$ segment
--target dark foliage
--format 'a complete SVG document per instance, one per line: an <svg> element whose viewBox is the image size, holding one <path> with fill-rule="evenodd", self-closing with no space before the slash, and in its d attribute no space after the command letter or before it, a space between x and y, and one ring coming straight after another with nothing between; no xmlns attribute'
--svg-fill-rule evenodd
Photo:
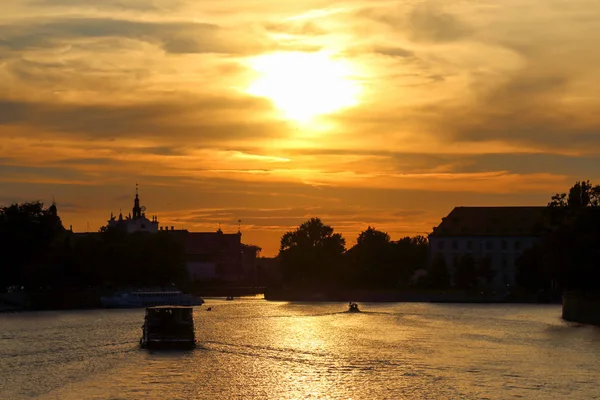
<svg viewBox="0 0 600 400"><path fill-rule="evenodd" d="M116 230L105 230L99 233L77 234L64 230L54 204L46 210L41 202L15 204L0 209L0 249L3 259L0 269L0 288L11 286L19 286L31 291L71 288L78 289L94 287L143 286L166 286L172 283L183 284L187 276L185 269L183 247L174 237L166 232L151 234L138 233L129 234Z"/></svg>
<svg viewBox="0 0 600 400"><path fill-rule="evenodd" d="M387 233L369 227L358 236L356 245L345 252L345 240L341 235L333 233L334 229L322 223L320 219L314 218L299 226L295 231L288 232L282 237L279 258L282 267L284 283L288 286L311 288L366 288L371 289L404 287L409 285L410 279L417 270L427 268L428 254L427 239L421 236L411 238L407 237L393 242Z"/></svg>
<svg viewBox="0 0 600 400"><path fill-rule="evenodd" d="M296 230L287 232L282 237L279 255L283 272L283 279L285 284L305 287L336 286L343 275L343 254L345 250L345 239L339 234L333 232L333 228L325 224L318 218L312 218L299 226Z"/></svg>
<svg viewBox="0 0 600 400"><path fill-rule="evenodd" d="M431 265L429 269L427 277L425 279L425 284L427 288L434 289L442 290L447 289L451 286L451 276L447 265L444 257L438 254L432 261Z"/></svg>
<svg viewBox="0 0 600 400"><path fill-rule="evenodd" d="M569 193L556 193L548 204L547 233L541 242L535 247L525 252L518 261L518 283L530 291L560 291L565 290L600 291L600 270L597 265L600 258L600 185L593 185L588 181L578 181L570 188Z"/></svg>

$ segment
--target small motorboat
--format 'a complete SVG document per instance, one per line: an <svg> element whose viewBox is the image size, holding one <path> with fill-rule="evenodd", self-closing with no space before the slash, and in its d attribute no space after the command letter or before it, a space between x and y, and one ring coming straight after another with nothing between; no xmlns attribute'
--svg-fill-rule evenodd
<svg viewBox="0 0 600 400"><path fill-rule="evenodd" d="M358 309L358 304L354 302L350 302L348 312L360 312L359 307Z"/></svg>
<svg viewBox="0 0 600 400"><path fill-rule="evenodd" d="M229 296L225 299L229 301L234 300L234 297L233 296Z"/></svg>

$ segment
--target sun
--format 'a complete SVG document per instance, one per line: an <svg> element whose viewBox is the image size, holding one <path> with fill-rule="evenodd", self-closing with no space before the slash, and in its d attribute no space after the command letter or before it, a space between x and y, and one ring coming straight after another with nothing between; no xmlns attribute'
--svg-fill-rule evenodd
<svg viewBox="0 0 600 400"><path fill-rule="evenodd" d="M335 58L324 52L313 53L293 52L284 52L261 55L254 58L250 61L250 67L257 72L257 77L245 91L250 94L270 99L276 108L280 110L286 118L300 122L307 122L319 115L328 114L357 105L360 92L360 86L353 78L355 72L349 62Z"/></svg>

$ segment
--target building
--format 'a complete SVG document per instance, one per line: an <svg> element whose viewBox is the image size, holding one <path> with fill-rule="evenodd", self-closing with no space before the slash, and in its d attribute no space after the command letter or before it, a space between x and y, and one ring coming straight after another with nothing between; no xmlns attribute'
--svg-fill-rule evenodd
<svg viewBox="0 0 600 400"><path fill-rule="evenodd" d="M429 237L430 261L438 257L443 257L452 274L456 261L466 254L472 255L475 260L488 259L491 267L495 273L493 279L492 286L498 288L515 286L516 274L516 261L524 250L532 246L539 240L543 233L546 207L456 207L444 218L439 226L435 227Z"/></svg>
<svg viewBox="0 0 600 400"><path fill-rule="evenodd" d="M260 250L258 246L246 245L241 242L242 234L240 229L235 233L224 233L220 228L214 232L191 232L187 230L175 230L174 226L160 227L157 216L152 216L150 221L145 215L146 208L140 205L137 184L132 213L124 218L121 212L116 219L112 214L107 227L121 229L129 233L142 232L156 233L165 231L174 236L182 243L185 250L186 267L192 281L217 281L227 283L236 283L253 284L256 278L256 259Z"/></svg>
<svg viewBox="0 0 600 400"><path fill-rule="evenodd" d="M108 221L108 228L114 228L121 229L129 233L140 232L147 232L156 233L159 229L159 223L156 215L150 220L145 216L146 206L140 206L140 202L138 192L138 188L136 183L136 191L132 213L124 218L121 211L116 219L112 213L110 218Z"/></svg>
<svg viewBox="0 0 600 400"><path fill-rule="evenodd" d="M243 245L241 241L242 234L239 231L233 234L223 233L220 229L215 232L190 232L186 230L172 230L168 232L175 235L184 245L186 257L186 266L192 280L195 281L217 281L230 283L246 281L243 266Z"/></svg>

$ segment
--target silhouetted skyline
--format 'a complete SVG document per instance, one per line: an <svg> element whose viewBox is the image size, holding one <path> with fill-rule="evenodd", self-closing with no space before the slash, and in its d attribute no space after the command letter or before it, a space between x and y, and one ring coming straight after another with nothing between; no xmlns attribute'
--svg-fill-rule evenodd
<svg viewBox="0 0 600 400"><path fill-rule="evenodd" d="M389 233L393 239L427 233L456 205L544 205L549 195L583 177L598 181L599 141L597 43L597 1L573 0L548 3L530 0L508 0L501 3L429 1L420 3L379 1L335 2L311 0L287 2L233 0L224 2L109 0L92 4L82 0L3 1L0 30L0 204L38 199L49 205L55 196L64 224L78 231L95 230L106 223L110 212L128 207L137 180L144 203L166 225L201 231L237 231L240 218L245 241L262 246L264 255L275 255L281 234L316 214L350 239L370 224Z"/></svg>

